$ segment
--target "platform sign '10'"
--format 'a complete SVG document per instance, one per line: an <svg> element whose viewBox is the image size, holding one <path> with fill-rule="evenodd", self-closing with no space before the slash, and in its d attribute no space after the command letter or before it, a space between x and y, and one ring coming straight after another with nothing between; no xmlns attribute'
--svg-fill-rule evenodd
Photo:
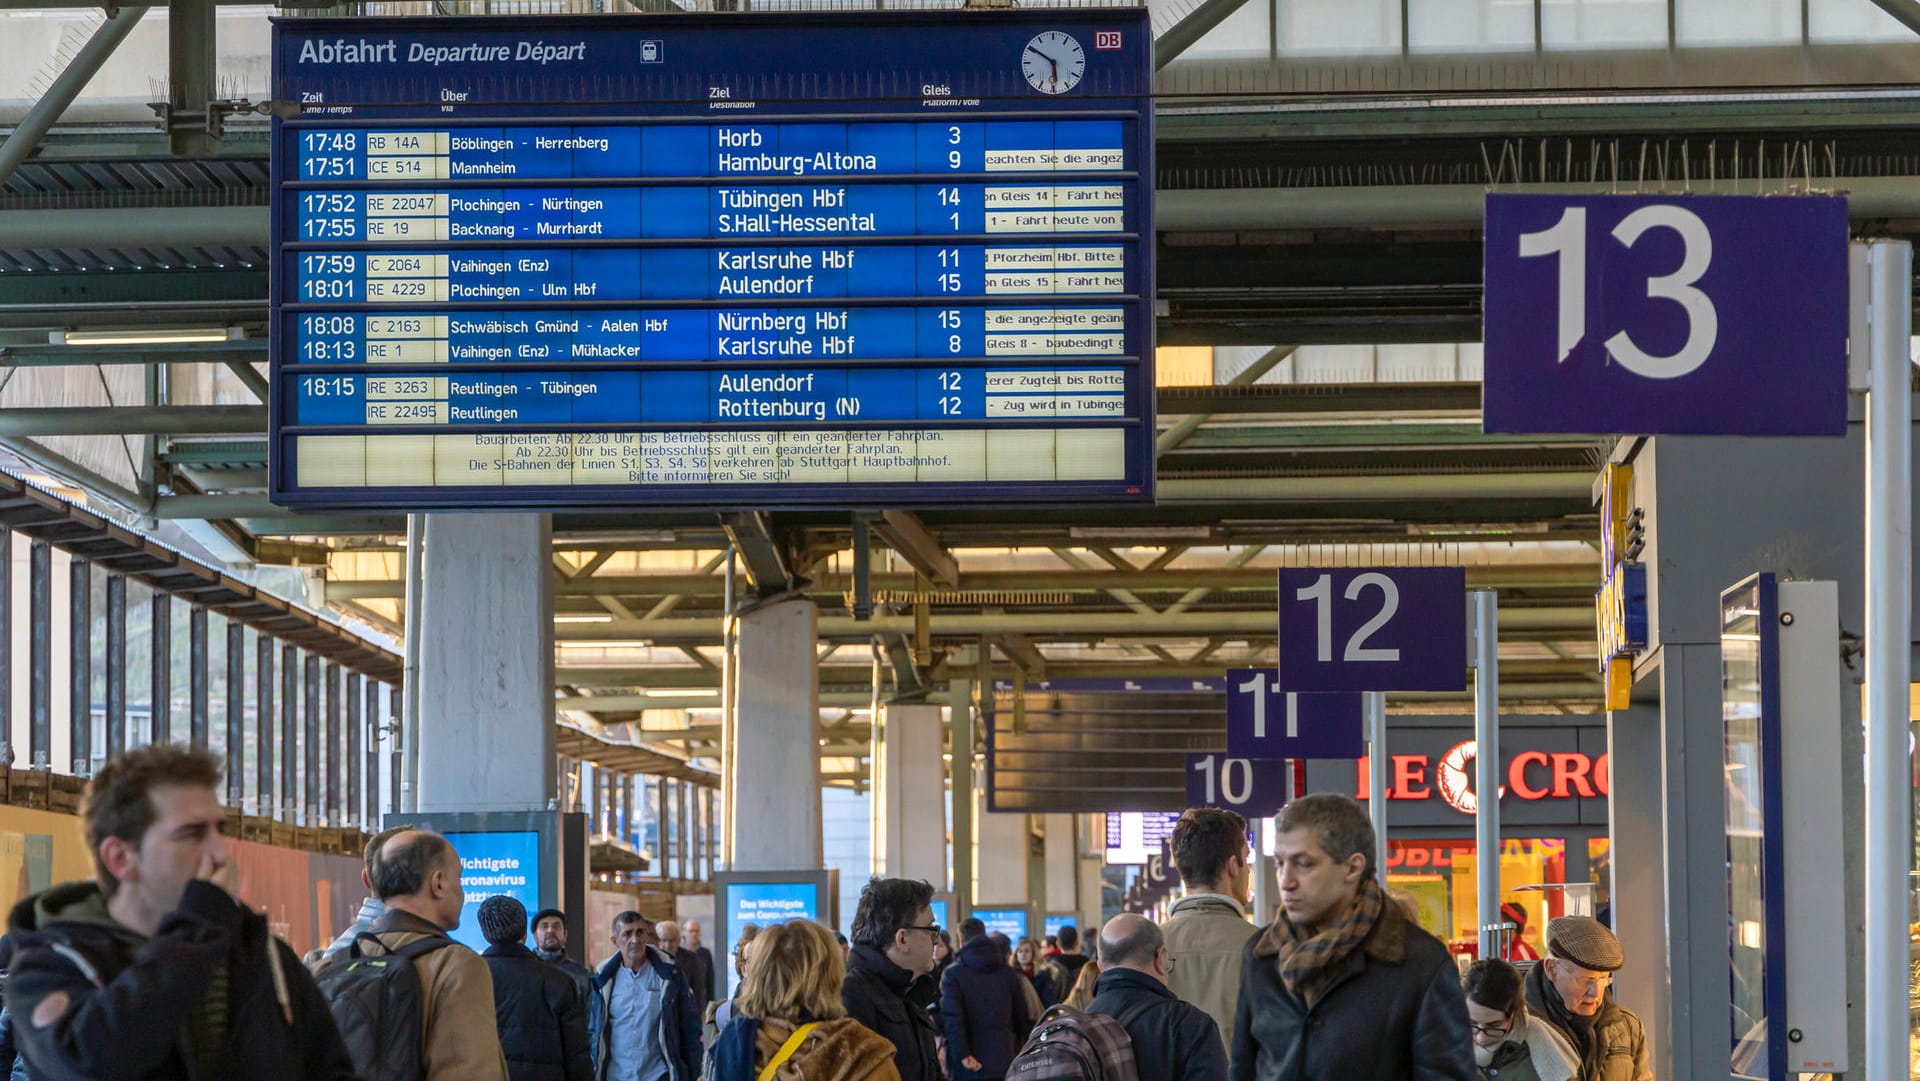
<svg viewBox="0 0 1920 1081"><path fill-rule="evenodd" d="M1465 571L1461 568L1290 568L1279 571L1279 685L1293 692L1412 691L1460 691L1466 686Z"/></svg>
<svg viewBox="0 0 1920 1081"><path fill-rule="evenodd" d="M1632 196L1489 196L1486 201L1483 428L1501 433L1841 434L1845 429L1847 301L1846 200L1832 197Z"/></svg>
<svg viewBox="0 0 1920 1081"><path fill-rule="evenodd" d="M1286 803L1288 762L1281 760L1234 758L1219 754L1189 754L1187 758L1187 804L1191 807L1211 806L1233 810L1249 817L1261 817L1277 813Z"/></svg>

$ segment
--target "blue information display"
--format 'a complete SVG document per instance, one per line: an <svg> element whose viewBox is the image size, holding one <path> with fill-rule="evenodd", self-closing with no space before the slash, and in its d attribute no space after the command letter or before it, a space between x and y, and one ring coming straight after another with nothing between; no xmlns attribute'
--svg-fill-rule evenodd
<svg viewBox="0 0 1920 1081"><path fill-rule="evenodd" d="M726 922L729 940L726 944L727 956L732 957L737 949L741 927L751 922L762 928L795 920L818 920L821 915L818 887L812 882L788 883L731 883L726 891L725 902L728 907Z"/></svg>
<svg viewBox="0 0 1920 1081"><path fill-rule="evenodd" d="M303 105L299 118L274 122L272 497L294 508L568 506L587 504L807 505L1146 501L1152 498L1151 36L1144 9L677 17L669 23L586 17L472 20L286 21L275 23L275 98Z"/></svg>
<svg viewBox="0 0 1920 1081"><path fill-rule="evenodd" d="M1004 933L1015 943L1029 934L1029 912L1023 908L974 908L971 913L972 917L978 919L984 924L987 934Z"/></svg>
<svg viewBox="0 0 1920 1081"><path fill-rule="evenodd" d="M489 944L480 928L477 914L480 904L493 895L508 895L521 902L530 916L541 910L539 855L539 834L532 831L521 832L447 833L445 837L459 856L462 867L462 885L465 897L459 926L450 933L453 938L477 952L484 952Z"/></svg>

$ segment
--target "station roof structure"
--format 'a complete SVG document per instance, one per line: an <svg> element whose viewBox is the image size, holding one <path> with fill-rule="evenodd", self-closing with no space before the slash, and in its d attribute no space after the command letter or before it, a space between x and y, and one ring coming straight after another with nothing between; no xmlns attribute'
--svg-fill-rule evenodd
<svg viewBox="0 0 1920 1081"><path fill-rule="evenodd" d="M1880 235L1920 234L1920 16L1917 0L1668 0L1657 3L1457 1L1443 21L1387 0L1181 0L1152 6L1158 38L1158 504L1144 508L799 511L632 509L555 514L557 709L578 749L636 771L705 778L717 755L724 561L736 552L739 599L805 593L821 603L822 756L830 782L861 786L878 655L883 697L919 697L988 667L1037 679L1207 675L1273 660L1276 567L1325 563L1458 563L1501 596L1502 695L1518 707L1587 712L1600 708L1591 598L1601 579L1593 482L1608 447L1587 438L1486 436L1479 433L1480 201L1486 191L1842 192ZM189 0L151 11L55 0L0 7L0 383L0 465L74 489L109 530L172 529L244 584L246 565L298 563L327 607L378 632L401 630L403 514L295 516L266 501L267 202L266 7ZM285 14L532 13L615 8L651 19L694 7L675 0L442 4L352 3ZM208 29L209 56L167 50L169 18ZM862 533L875 545L869 597L855 596L853 544ZM223 330L218 343L142 342L191 327ZM74 332L110 330L134 344L76 345ZM1466 708L1463 699L1409 702L1409 709Z"/></svg>

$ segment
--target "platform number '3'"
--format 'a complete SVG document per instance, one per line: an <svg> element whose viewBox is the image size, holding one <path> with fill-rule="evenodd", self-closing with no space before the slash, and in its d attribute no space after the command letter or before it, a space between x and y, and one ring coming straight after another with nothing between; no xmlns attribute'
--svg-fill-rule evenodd
<svg viewBox="0 0 1920 1081"><path fill-rule="evenodd" d="M1718 314L1710 298L1695 285L1708 271L1712 258L1712 237L1704 221L1695 213L1677 205L1663 204L1643 207L1624 217L1611 232L1614 239L1631 249L1647 231L1662 228L1674 230L1685 244L1681 265L1671 273L1650 278L1645 286L1648 298L1671 300L1681 305L1688 317L1688 336L1682 348L1669 356L1647 354L1624 329L1606 340L1607 353L1634 374L1651 379L1673 379L1688 375L1705 363L1718 340ZM1558 362L1565 363L1586 334L1587 208L1569 206L1552 228L1519 236L1520 257L1558 256Z"/></svg>

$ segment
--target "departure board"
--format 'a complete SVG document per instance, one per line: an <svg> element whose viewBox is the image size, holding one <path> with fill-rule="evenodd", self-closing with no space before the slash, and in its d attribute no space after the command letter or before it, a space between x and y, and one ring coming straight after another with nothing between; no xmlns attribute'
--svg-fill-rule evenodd
<svg viewBox="0 0 1920 1081"><path fill-rule="evenodd" d="M274 98L300 107L273 125L272 498L305 509L703 505L726 507L1117 503L1152 499L1153 427L1151 38L1145 8L1048 10L275 21Z"/></svg>

